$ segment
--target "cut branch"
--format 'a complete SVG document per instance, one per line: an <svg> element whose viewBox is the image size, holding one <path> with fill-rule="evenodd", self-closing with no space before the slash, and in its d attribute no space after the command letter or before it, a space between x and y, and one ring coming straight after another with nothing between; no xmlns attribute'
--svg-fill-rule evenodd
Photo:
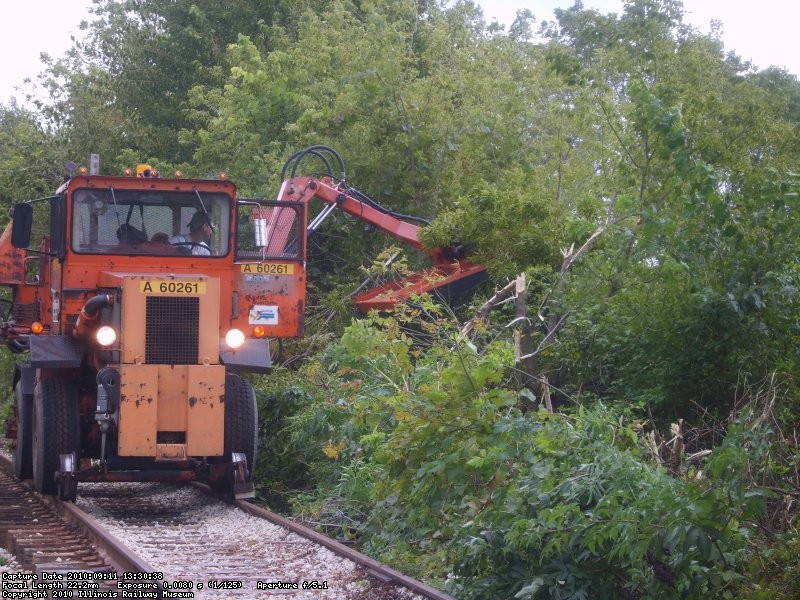
<svg viewBox="0 0 800 600"><path fill-rule="evenodd" d="M516 290L517 283L515 279L501 289L496 291L494 295L481 306L473 318L466 322L461 331L462 335L468 335L473 332L478 322L486 318L491 311L497 306L512 296L512 292Z"/></svg>

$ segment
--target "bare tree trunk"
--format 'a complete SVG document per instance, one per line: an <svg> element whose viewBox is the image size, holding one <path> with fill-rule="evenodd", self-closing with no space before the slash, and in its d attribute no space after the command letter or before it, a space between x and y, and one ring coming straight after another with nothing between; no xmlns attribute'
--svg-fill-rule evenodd
<svg viewBox="0 0 800 600"><path fill-rule="evenodd" d="M534 346L534 332L530 321L527 317L527 282L526 275L522 272L514 282L515 296L515 317L514 322L517 326L514 331L515 363L520 387L528 387L539 399L540 395L540 386L537 378L538 368Z"/></svg>
<svg viewBox="0 0 800 600"><path fill-rule="evenodd" d="M494 295L481 306L473 318L466 322L462 328L461 333L466 336L474 332L479 322L485 319L492 310L507 299L511 297L516 288L516 280L509 283L501 289L496 291Z"/></svg>
<svg viewBox="0 0 800 600"><path fill-rule="evenodd" d="M574 264L592 248L611 222L613 213L614 200L609 203L605 222L576 250L574 243L570 248L562 250L563 259L558 279L542 302L537 313L538 322L544 324L545 334L543 339L535 346L536 329L527 315L527 280L524 272L493 295L462 328L462 334L467 336L473 333L480 322L487 319L490 312L496 307L513 298L515 305L515 318L505 327L514 327L515 366L520 389L528 389L551 413L553 409L550 394L550 386L547 376L541 370L537 357L545 349L555 342L557 334L565 322L566 313L553 310L547 311L551 306L553 297L559 296L566 289L566 276Z"/></svg>

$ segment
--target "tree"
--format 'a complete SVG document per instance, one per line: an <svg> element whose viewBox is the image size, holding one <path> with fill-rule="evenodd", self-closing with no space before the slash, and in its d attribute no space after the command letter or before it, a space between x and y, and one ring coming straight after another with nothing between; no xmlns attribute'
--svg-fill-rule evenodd
<svg viewBox="0 0 800 600"><path fill-rule="evenodd" d="M797 311L792 300L787 303L786 290L792 287L791 256L795 254L796 225L793 213L785 208L792 182L782 175L795 165L796 126L785 121L786 96L767 93L758 78L742 77L737 64L725 59L719 41L699 35L681 26L676 4L631 1L617 22L617 44L579 48L592 57L583 61L583 74L613 136L607 140L620 160L601 175L618 198L617 213L624 218L572 284L572 294L565 304L577 309L568 330L570 346L588 361L573 380L580 386L589 381L595 390L613 390L684 415L693 403L728 411L739 379L743 374L757 379L780 363L775 360L786 348L782 333ZM573 8L566 26L584 21ZM767 230L780 232L780 236L765 236ZM657 299L659 310L653 313L651 304ZM577 33L563 39L583 39ZM768 326L775 318L782 326Z"/></svg>
<svg viewBox="0 0 800 600"><path fill-rule="evenodd" d="M49 196L60 184L65 174L63 163L64 153L52 133L43 128L35 114L14 104L8 107L0 106L0 201L8 210L13 202L34 198ZM1 214L6 215L8 211L4 210Z"/></svg>
<svg viewBox="0 0 800 600"><path fill-rule="evenodd" d="M49 115L53 123L80 133L88 132L86 144L102 144L101 140L111 140L113 148L103 154L112 160L125 148L133 149L141 157L156 157L178 164L190 159L194 150L180 141L178 132L189 127L187 99L189 90L198 85L220 86L224 80L221 64L228 45L234 43L239 35L246 35L264 49L269 48L266 27L279 23L292 30L294 17L307 7L321 8L325 2L275 2L266 4L250 0L241 0L223 5L207 0L179 1L95 0L94 21L83 25L91 30L85 42L78 43L64 60L50 61L44 84L51 90L52 100Z"/></svg>

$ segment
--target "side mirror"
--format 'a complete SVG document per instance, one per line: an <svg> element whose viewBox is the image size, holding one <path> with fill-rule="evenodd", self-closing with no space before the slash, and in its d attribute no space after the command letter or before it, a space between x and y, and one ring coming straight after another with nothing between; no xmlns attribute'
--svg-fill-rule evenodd
<svg viewBox="0 0 800 600"><path fill-rule="evenodd" d="M30 244L33 216L33 208L31 204L27 203L20 203L13 206L12 217L13 220L11 242L15 248L27 248Z"/></svg>
<svg viewBox="0 0 800 600"><path fill-rule="evenodd" d="M266 248L269 244L269 228L270 219L272 215L273 209L260 207L253 210L252 215L252 220L254 228L255 245L260 248Z"/></svg>

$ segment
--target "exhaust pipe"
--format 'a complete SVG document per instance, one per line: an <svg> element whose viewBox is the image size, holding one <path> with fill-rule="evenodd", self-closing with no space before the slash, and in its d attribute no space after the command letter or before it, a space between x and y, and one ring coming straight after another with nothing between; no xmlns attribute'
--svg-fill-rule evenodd
<svg viewBox="0 0 800 600"><path fill-rule="evenodd" d="M81 338L86 336L90 333L90 329L98 319L101 309L112 306L114 302L113 296L105 294L92 297L88 300L82 309L73 329L73 336L76 338Z"/></svg>

